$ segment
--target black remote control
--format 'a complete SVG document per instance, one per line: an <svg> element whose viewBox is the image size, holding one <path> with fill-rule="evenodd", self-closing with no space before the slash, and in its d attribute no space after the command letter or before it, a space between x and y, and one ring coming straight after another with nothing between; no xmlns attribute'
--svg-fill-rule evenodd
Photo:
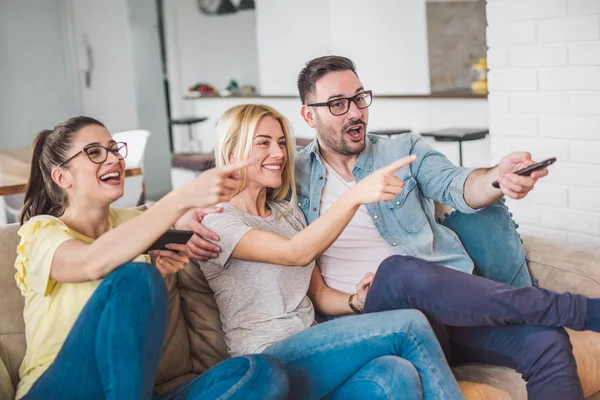
<svg viewBox="0 0 600 400"><path fill-rule="evenodd" d="M515 172L515 174L522 176L528 176L535 171L546 167L552 164L556 161L556 157L552 157L520 170ZM500 188L500 185L498 181L493 181L492 186L496 188Z"/></svg>

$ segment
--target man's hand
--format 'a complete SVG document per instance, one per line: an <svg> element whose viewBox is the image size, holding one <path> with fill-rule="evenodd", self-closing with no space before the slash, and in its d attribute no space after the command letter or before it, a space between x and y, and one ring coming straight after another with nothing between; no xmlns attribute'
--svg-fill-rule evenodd
<svg viewBox="0 0 600 400"><path fill-rule="evenodd" d="M190 230L195 233L187 244L189 257L201 261L205 261L209 259L218 257L218 253L221 251L220 247L212 243L205 239L206 238L217 241L221 239L215 233L205 227L201 222L205 215L223 212L223 207L209 207L193 209L189 211L181 217L175 224L175 229Z"/></svg>
<svg viewBox="0 0 600 400"><path fill-rule="evenodd" d="M529 176L520 176L513 173L536 163L531 158L531 154L527 152L513 152L504 157L500 162L498 166L498 175L497 179L500 184L500 188L505 195L513 199L519 199L523 198L533 189L536 181L548 174L547 168L545 168L535 171Z"/></svg>

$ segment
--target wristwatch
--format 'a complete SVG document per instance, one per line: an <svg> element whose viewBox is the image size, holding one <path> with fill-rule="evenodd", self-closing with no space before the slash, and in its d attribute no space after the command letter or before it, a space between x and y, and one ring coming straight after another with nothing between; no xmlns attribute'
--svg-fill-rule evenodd
<svg viewBox="0 0 600 400"><path fill-rule="evenodd" d="M358 293L354 293L349 296L348 301L349 306L355 314L361 314L364 312L353 305L353 300L355 296L358 296Z"/></svg>

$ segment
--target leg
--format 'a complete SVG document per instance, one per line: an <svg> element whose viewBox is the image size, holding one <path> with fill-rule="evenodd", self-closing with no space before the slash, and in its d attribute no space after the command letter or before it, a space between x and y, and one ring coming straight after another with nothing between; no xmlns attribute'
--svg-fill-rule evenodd
<svg viewBox="0 0 600 400"><path fill-rule="evenodd" d="M44 374L39 378L24 399L29 400L42 399L46 400L91 399L146 399L151 397L154 381L166 328L168 300L165 285L159 273L154 266L142 263L130 263L118 268L105 278L85 305L54 362Z"/></svg>
<svg viewBox="0 0 600 400"><path fill-rule="evenodd" d="M532 400L561 399L577 400L584 399L582 386L577 373L577 368L568 335L563 328L553 328L518 325L510 325L502 327L487 327L465 328L448 327L448 331L451 338L454 361L484 363L509 367L518 371L527 382L528 398Z"/></svg>
<svg viewBox="0 0 600 400"><path fill-rule="evenodd" d="M430 317L446 325L455 326L501 326L507 324L521 324L554 327L568 327L580 331L586 327L587 297L569 293L559 294L548 290L531 287L517 288L458 271L430 262L412 257L402 256L392 256L382 262L376 275L365 304L365 312L412 308L420 310Z"/></svg>
<svg viewBox="0 0 600 400"><path fill-rule="evenodd" d="M429 400L462 399L462 394L445 360L444 356L427 320L421 313L414 310L398 310L389 312L340 318L318 325L275 343L267 348L264 353L274 356L284 363L290 379L290 394L292 398L303 399L323 398L344 383L370 362L383 356L392 356L401 357L412 363L419 373L423 392L423 398Z"/></svg>
<svg viewBox="0 0 600 400"><path fill-rule="evenodd" d="M288 398L289 384L284 367L274 358L264 355L249 355L225 360L201 375L179 386L160 396L155 397L155 400L200 400L204 399L241 400L275 400Z"/></svg>
<svg viewBox="0 0 600 400"><path fill-rule="evenodd" d="M402 358L394 356L382 356L368 363L349 379L328 396L326 400L369 399L382 399L423 400L421 384L418 373L414 366L409 362Z"/></svg>

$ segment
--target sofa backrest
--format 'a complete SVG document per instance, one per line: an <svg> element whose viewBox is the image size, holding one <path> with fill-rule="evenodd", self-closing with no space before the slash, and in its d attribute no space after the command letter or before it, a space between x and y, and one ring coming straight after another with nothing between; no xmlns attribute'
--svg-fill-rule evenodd
<svg viewBox="0 0 600 400"><path fill-rule="evenodd" d="M18 370L25 354L26 347L25 328L23 317L24 300L15 282L14 276L15 272L14 264L19 237L17 233L19 227L18 223L9 225L0 225L0 360L7 369L14 387L18 382ZM181 302L178 285L178 278L175 274L167 282L169 297L169 308L168 325L155 384L160 384L193 371L192 366L187 326L181 310Z"/></svg>
<svg viewBox="0 0 600 400"><path fill-rule="evenodd" d="M14 386L18 383L18 370L26 350L25 329L23 315L24 301L14 279L15 270L14 265L19 238L17 232L19 228L18 224L0 225L0 358L8 371Z"/></svg>

